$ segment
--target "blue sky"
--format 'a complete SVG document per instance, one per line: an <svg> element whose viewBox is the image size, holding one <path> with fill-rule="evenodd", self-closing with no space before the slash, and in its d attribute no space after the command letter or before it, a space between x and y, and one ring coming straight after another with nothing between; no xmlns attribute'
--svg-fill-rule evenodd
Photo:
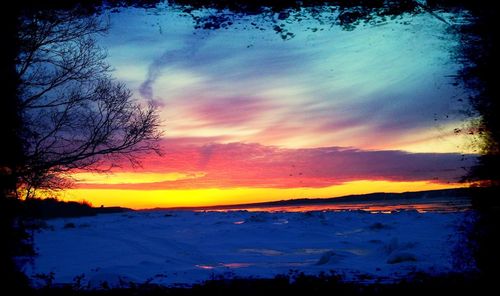
<svg viewBox="0 0 500 296"><path fill-rule="evenodd" d="M194 30L192 19L169 9L155 15L153 10L127 9L111 15L111 32L102 40L109 53L109 61L116 70L114 75L128 85L138 97L152 98L163 107L162 115L171 133L166 136L218 137L223 141L241 141L289 147L346 146L371 149L396 149L431 152L454 152L464 150L457 136L450 137L450 131L461 124L458 99L467 97L463 90L453 85L459 66L451 58L457 44L456 36L449 34L449 25L428 14L394 20L378 26L360 26L352 31L345 31L337 26L320 25L311 20L287 25L295 34L295 38L284 41L272 30L259 31L248 24L259 21L257 17L242 19L240 24L225 30ZM315 27L324 30L313 32L306 27ZM425 149L426 142L435 147ZM229 117L226 108L234 110Z"/></svg>
<svg viewBox="0 0 500 296"><path fill-rule="evenodd" d="M151 10L128 8L109 14L111 31L98 41L108 52L108 61L114 69L114 77L128 86L139 101L152 101L159 107L165 133L163 141L165 156L147 158L139 171L125 168L112 178L80 175L82 194L103 194L101 190L117 190L116 195L140 196L142 191L158 190L157 195L149 195L152 203L165 205L162 196L179 195L178 202L203 200L205 204L233 202L240 200L251 201L257 189L261 199L283 199L307 195L325 197L348 193L363 193L390 187L392 191L434 189L457 186L456 182L474 162L474 156L461 155L474 152L466 135L456 135L452 130L465 126L470 119L460 114L469 95L453 79L461 67L453 58L459 41L449 26L461 18L453 15L440 15L448 24L429 14L408 15L376 25L360 25L351 31L307 18L300 22L289 21L285 27L296 36L285 41L259 16L241 17L233 26L218 30L195 30L192 18L169 8ZM229 200L216 199L225 195Z"/></svg>

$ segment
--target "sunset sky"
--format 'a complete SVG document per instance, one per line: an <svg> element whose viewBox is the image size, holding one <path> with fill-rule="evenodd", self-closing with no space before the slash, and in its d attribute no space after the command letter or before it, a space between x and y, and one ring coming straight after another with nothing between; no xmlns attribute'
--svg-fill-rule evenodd
<svg viewBox="0 0 500 296"><path fill-rule="evenodd" d="M152 100L160 109L164 132L162 143L164 156L143 156L141 169L124 165L109 174L74 173L75 188L63 192L66 199L91 201L94 205L118 205L137 208L231 204L309 197L327 197L379 191L400 192L455 187L458 180L475 161L467 136L453 134L453 130L466 124L460 112L468 95L453 79L460 67L453 59L453 52L458 44L457 36L450 33L449 25L429 14L398 18L376 26L362 25L351 31L310 20L285 24L296 36L285 41L257 16L243 18L226 30L195 30L192 19L168 8L149 10L129 8L110 14L111 31L98 40L108 53L108 61L114 69L113 76L126 84L140 102ZM441 15L449 24L460 20L452 15Z"/></svg>

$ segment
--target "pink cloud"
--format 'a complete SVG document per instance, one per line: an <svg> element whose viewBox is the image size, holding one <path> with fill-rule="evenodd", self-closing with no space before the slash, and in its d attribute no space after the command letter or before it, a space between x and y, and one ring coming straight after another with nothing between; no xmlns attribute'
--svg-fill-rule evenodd
<svg viewBox="0 0 500 296"><path fill-rule="evenodd" d="M224 97L222 98L212 98L203 102L198 101L192 106L190 106L193 117L207 122L207 126L228 126L241 125L247 123L252 120L258 118L261 113L269 109L263 100L250 97Z"/></svg>
<svg viewBox="0 0 500 296"><path fill-rule="evenodd" d="M440 182L456 182L465 172L464 167L470 167L476 160L472 157L463 158L461 154L447 153L409 153L401 151L369 151L349 148L331 147L300 149L287 149L257 144L233 143L224 144L218 143L201 144L194 140L177 140L171 139L164 142L164 155L145 158L143 164L143 172L168 173L177 172L181 173L202 172L203 176L197 178L142 184L81 184L80 187L93 188L152 189L234 188L239 187L291 188L296 187L323 187L358 180L418 181L429 180Z"/></svg>

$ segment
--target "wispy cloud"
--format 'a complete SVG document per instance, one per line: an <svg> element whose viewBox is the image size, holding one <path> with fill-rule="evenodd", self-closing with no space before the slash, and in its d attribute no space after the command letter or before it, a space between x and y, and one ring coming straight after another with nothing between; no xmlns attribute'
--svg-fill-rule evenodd
<svg viewBox="0 0 500 296"><path fill-rule="evenodd" d="M168 49L161 55L153 60L148 67L148 69L145 80L141 84L139 88L140 94L146 99L150 100L154 99L154 95L153 91L156 80L161 76L163 68L174 65L183 61L190 61L204 44L207 37L208 39L208 34L203 34L206 36L190 36L190 38L184 38L181 42L180 48L174 49Z"/></svg>
<svg viewBox="0 0 500 296"><path fill-rule="evenodd" d="M438 124L447 125L451 123L458 125L463 118L448 116L455 111L458 98L466 96L463 90L453 85L453 76L460 68L450 55L457 40L446 32L446 26L425 15L415 16L405 25L390 21L383 25L374 27L360 27L350 32L315 24L324 30L313 33L304 29L300 23L289 25L296 34L295 38L284 41L271 31L254 30L250 25L244 30L238 29L194 31L190 19L180 17L172 10L162 17L153 17L145 12L128 12L115 15L112 36L121 36L107 41L112 63L118 77L125 77L128 83L143 97L162 107L162 116L167 124L169 136L198 137L202 135L227 137L236 142L257 142L262 144L292 147L351 146L367 149L398 148L409 147L405 143L420 139ZM451 152L461 150L451 145L446 145ZM244 26L246 22L257 21L250 18L241 20Z"/></svg>
<svg viewBox="0 0 500 296"><path fill-rule="evenodd" d="M269 104L261 99L253 97L224 97L222 98L211 98L210 100L200 101L192 106L191 107L192 116L204 122L204 125L216 127L225 126L248 126L254 120L258 120L262 114L270 110Z"/></svg>
<svg viewBox="0 0 500 296"><path fill-rule="evenodd" d="M256 144L234 143L223 144L217 143L202 145L178 145L173 141L165 144L165 157L144 160L144 166L147 172L154 172L155 176L176 174L190 177L158 182L130 183L124 181L121 185L116 182L80 184L80 187L89 188L138 189L148 190L156 189L236 188L240 187L275 188L317 187L325 187L352 181L362 180L410 181L456 182L475 161L474 157L467 157L453 153L409 153L401 151L369 151L351 148L331 147L304 149L288 149Z"/></svg>

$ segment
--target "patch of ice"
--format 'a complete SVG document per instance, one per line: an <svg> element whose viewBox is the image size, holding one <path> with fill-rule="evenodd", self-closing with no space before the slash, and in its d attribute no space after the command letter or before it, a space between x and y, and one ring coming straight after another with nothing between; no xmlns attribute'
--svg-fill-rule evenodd
<svg viewBox="0 0 500 296"><path fill-rule="evenodd" d="M278 225L288 224L289 223L287 219L279 219L275 222L273 222L273 224Z"/></svg>
<svg viewBox="0 0 500 296"><path fill-rule="evenodd" d="M207 265L199 264L194 265L198 268L208 270L216 268L214 267L216 266Z"/></svg>
<svg viewBox="0 0 500 296"><path fill-rule="evenodd" d="M339 260L339 255L338 255L333 251L330 250L322 254L320 258L316 263L316 265L325 265L325 264L334 262Z"/></svg>
<svg viewBox="0 0 500 296"><path fill-rule="evenodd" d="M415 262L417 261L417 257L414 254L406 252L396 252L392 254L391 254L387 260L387 263L390 264L395 264L405 262Z"/></svg>
<svg viewBox="0 0 500 296"><path fill-rule="evenodd" d="M250 263L221 263L221 266L229 268L243 268L248 267L254 265Z"/></svg>
<svg viewBox="0 0 500 296"><path fill-rule="evenodd" d="M263 255L268 256L278 256L283 255L283 252L271 249L258 249L247 248L243 249L239 249L239 252L244 253L251 253Z"/></svg>

